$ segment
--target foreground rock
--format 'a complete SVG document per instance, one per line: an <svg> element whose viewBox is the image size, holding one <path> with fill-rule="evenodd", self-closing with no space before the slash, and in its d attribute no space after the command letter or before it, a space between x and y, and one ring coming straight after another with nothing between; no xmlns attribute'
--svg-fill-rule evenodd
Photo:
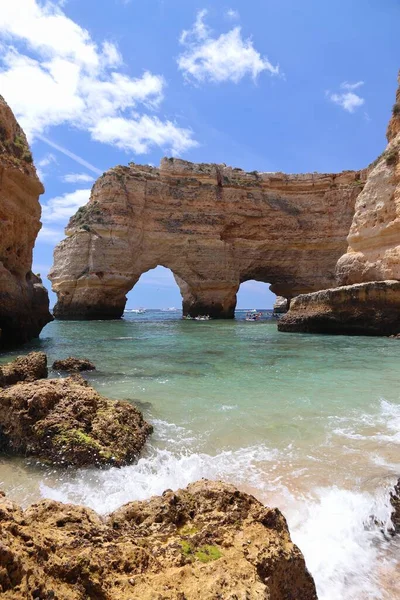
<svg viewBox="0 0 400 600"><path fill-rule="evenodd" d="M101 396L80 377L75 378L39 380L27 383L19 383L0 392L0 449L4 451L37 457L42 460L64 466L98 466L109 465L120 466L130 463L137 457L153 427L144 421L141 413L127 402L111 401Z"/></svg>
<svg viewBox="0 0 400 600"><path fill-rule="evenodd" d="M279 510L266 508L253 497L240 492L230 485L202 480L176 492L168 491L147 501L127 504L104 520L86 508L44 500L24 511L0 496L0 591L5 600L32 598L60 600L226 600L317 600L314 583L306 568L301 552L291 541L286 522Z"/></svg>
<svg viewBox="0 0 400 600"><path fill-rule="evenodd" d="M52 318L49 312L49 298L40 278L32 273L32 253L36 238L41 227L40 219L41 213L39 196L44 190L33 165L31 153L24 133L16 121L12 112L0 95L0 291L0 348L16 346L38 336L41 330Z"/></svg>
<svg viewBox="0 0 400 600"><path fill-rule="evenodd" d="M355 211L348 237L348 250L338 261L336 268L336 281L340 287L302 296L291 302L289 311L279 324L279 330L286 331L380 335L394 335L400 332L400 288L398 284L400 277L400 86L387 132L388 144L386 149L370 168L365 186L356 200Z"/></svg>
<svg viewBox="0 0 400 600"><path fill-rule="evenodd" d="M298 296L292 300L289 312L278 320L278 330L284 332L320 333L351 335L390 335L400 332L400 281L378 281L324 290L311 294Z"/></svg>
<svg viewBox="0 0 400 600"><path fill-rule="evenodd" d="M394 528L395 533L400 533L400 478L396 484L392 493L391 494L391 502L393 509L392 513L391 518Z"/></svg>
<svg viewBox="0 0 400 600"><path fill-rule="evenodd" d="M40 379L47 378L48 374L47 363L47 355L43 352L32 352L25 356L18 357L12 362L0 367L0 386L8 386L24 381L34 381Z"/></svg>
<svg viewBox="0 0 400 600"><path fill-rule="evenodd" d="M96 181L88 204L80 208L66 227L66 239L57 246L50 276L58 301L53 313L58 319L110 319L122 317L127 293L146 271L160 265L171 269L182 293L184 314L194 316L208 314L212 317L233 318L239 286L242 282L254 279L272 284L271 289L277 294L287 298L334 285L334 270L337 260L346 251L346 239L354 212L355 201L364 184L366 173L349 171L338 174L313 174L289 175L281 173L250 173L221 164L196 164L177 159L163 159L159 168L138 165L118 166L108 171Z"/></svg>
<svg viewBox="0 0 400 600"><path fill-rule="evenodd" d="M68 357L68 358L55 361L52 366L53 369L58 371L75 372L79 372L91 370L95 370L96 368L92 362L87 359L82 359L74 357Z"/></svg>

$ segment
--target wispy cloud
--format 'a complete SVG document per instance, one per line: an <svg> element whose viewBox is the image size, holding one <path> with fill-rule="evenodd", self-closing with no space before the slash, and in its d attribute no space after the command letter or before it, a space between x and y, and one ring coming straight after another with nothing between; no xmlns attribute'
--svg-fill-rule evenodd
<svg viewBox="0 0 400 600"><path fill-rule="evenodd" d="M78 208L87 203L89 199L91 190L89 189L79 189L72 192L68 193L49 199L42 207L42 219L44 224L57 222L64 225L71 216L76 212Z"/></svg>
<svg viewBox="0 0 400 600"><path fill-rule="evenodd" d="M39 134L36 134L36 136L39 140L43 142L62 153L70 158L79 164L80 164L93 172L98 175L100 175L104 172L85 160L81 157L72 152L66 148Z"/></svg>
<svg viewBox="0 0 400 600"><path fill-rule="evenodd" d="M225 16L229 19L234 20L238 20L240 17L239 12L236 10L231 8L226 11Z"/></svg>
<svg viewBox="0 0 400 600"><path fill-rule="evenodd" d="M279 72L279 67L272 64L267 57L261 55L254 47L251 38L243 39L240 26L236 26L230 31L216 37L205 23L206 9L199 11L191 29L183 31L180 37L180 43L184 47L184 51L177 59L178 66L186 79L198 82L204 82L208 81L216 83L230 81L237 83L248 74L255 80L261 72L265 71L276 76Z"/></svg>
<svg viewBox="0 0 400 600"><path fill-rule="evenodd" d="M63 176L62 179L65 183L73 183L92 182L95 180L92 176L85 173L70 173L68 174Z"/></svg>
<svg viewBox="0 0 400 600"><path fill-rule="evenodd" d="M163 99L165 84L163 76L146 71L138 77L132 77L124 73L123 59L116 45L106 39L99 45L91 37L88 31L66 16L59 4L49 1L43 3L38 0L12 0L12 2L3 2L0 13L0 48L0 88L26 132L31 141L53 126L67 124L89 133L93 140L118 146L124 150L139 153L148 152L153 146L161 144L175 153L180 153L195 145L191 131L169 120L165 120L146 113L159 108ZM130 138L119 135L121 120L135 134Z"/></svg>
<svg viewBox="0 0 400 600"><path fill-rule="evenodd" d="M37 161L36 162L36 168L38 176L41 181L45 181L44 180L47 174L47 168L52 164L57 164L57 160L53 153L47 153L47 154Z"/></svg>
<svg viewBox="0 0 400 600"><path fill-rule="evenodd" d="M346 81L341 83L340 87L342 91L338 93L332 93L328 90L326 94L330 101L331 101L350 113L354 113L356 109L363 105L365 103L365 99L360 95L354 92L365 84L362 80L354 83L350 83Z"/></svg>

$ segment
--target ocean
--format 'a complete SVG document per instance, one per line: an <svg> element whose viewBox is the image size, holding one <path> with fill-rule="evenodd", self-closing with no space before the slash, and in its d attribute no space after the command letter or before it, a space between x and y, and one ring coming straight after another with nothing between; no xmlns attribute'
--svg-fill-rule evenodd
<svg viewBox="0 0 400 600"><path fill-rule="evenodd" d="M390 515L389 491L400 473L400 340L383 338L307 335L279 333L270 312L265 311L261 322L245 322L245 311L238 311L235 321L184 321L179 311L148 310L143 314L126 312L123 320L82 322L56 321L46 326L39 338L20 351L1 355L4 363L19 354L39 349L46 352L50 361L68 356L88 357L98 368L84 376L104 396L134 402L155 428L139 461L132 466L104 470L86 469L63 471L43 466L31 459L0 458L0 489L25 506L44 497L87 505L101 513L108 513L128 501L147 498L168 488L175 489L203 477L228 481L251 493L267 505L279 507L286 516L293 540L299 545L317 585L320 600L399 600L400 541L387 532Z"/></svg>

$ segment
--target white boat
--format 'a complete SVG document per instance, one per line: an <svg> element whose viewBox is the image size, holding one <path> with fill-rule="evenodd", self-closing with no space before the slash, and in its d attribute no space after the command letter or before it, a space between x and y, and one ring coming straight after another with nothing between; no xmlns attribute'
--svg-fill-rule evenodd
<svg viewBox="0 0 400 600"><path fill-rule="evenodd" d="M255 309L254 309L247 312L245 318L246 321L257 321L261 319L262 313L260 312L255 311Z"/></svg>
<svg viewBox="0 0 400 600"><path fill-rule="evenodd" d="M210 316L208 315L199 315L194 318L194 319L198 321L206 321L210 320Z"/></svg>
<svg viewBox="0 0 400 600"><path fill-rule="evenodd" d="M131 313L132 312L136 314L142 314L146 313L146 309L144 308L139 308L137 309L131 309Z"/></svg>

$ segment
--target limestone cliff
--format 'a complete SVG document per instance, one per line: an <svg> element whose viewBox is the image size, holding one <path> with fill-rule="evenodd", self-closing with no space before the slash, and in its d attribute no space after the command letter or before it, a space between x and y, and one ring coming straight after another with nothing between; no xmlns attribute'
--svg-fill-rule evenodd
<svg viewBox="0 0 400 600"><path fill-rule="evenodd" d="M32 273L32 252L36 238L41 226L40 220L41 210L38 198L44 191L32 162L32 156L25 136L4 99L0 96L0 291L0 348L17 345L39 335L44 325L52 319L48 309L49 305L47 292L43 286L40 278Z"/></svg>
<svg viewBox="0 0 400 600"><path fill-rule="evenodd" d="M127 167L116 167L105 173L94 185L89 203L80 209L70 221L66 230L67 238L56 247L50 279L58 298L54 313L57 318L117 318L121 316L126 302L126 293L135 285L142 273L160 265L171 269L181 290L184 313L193 315L208 313L215 317L233 317L239 283L253 279L270 283L274 292L287 298L333 285L336 261L346 248L346 237L353 217L355 200L364 186L365 173L348 171L338 174L318 174L286 175L282 173L249 173L223 165L195 164L175 159L163 159L159 168L131 164Z"/></svg>
<svg viewBox="0 0 400 600"><path fill-rule="evenodd" d="M368 175L364 188L356 200L355 211L347 240L348 248L336 265L336 283L343 287L301 297L292 302L289 313L279 323L279 329L285 331L309 331L338 333L395 334L400 333L400 288L397 282L400 278L400 87L399 87L387 132L388 147L368 170Z"/></svg>
<svg viewBox="0 0 400 600"><path fill-rule="evenodd" d="M314 582L306 567L301 551L292 543L285 519L278 509L266 508L253 497L240 492L230 485L203 480L175 492L168 490L161 496L142 502L131 502L104 519L91 510L82 507L45 500L23 511L0 493L0 595L5 600L20 600L30 598L62 600L240 600L317 600Z"/></svg>

